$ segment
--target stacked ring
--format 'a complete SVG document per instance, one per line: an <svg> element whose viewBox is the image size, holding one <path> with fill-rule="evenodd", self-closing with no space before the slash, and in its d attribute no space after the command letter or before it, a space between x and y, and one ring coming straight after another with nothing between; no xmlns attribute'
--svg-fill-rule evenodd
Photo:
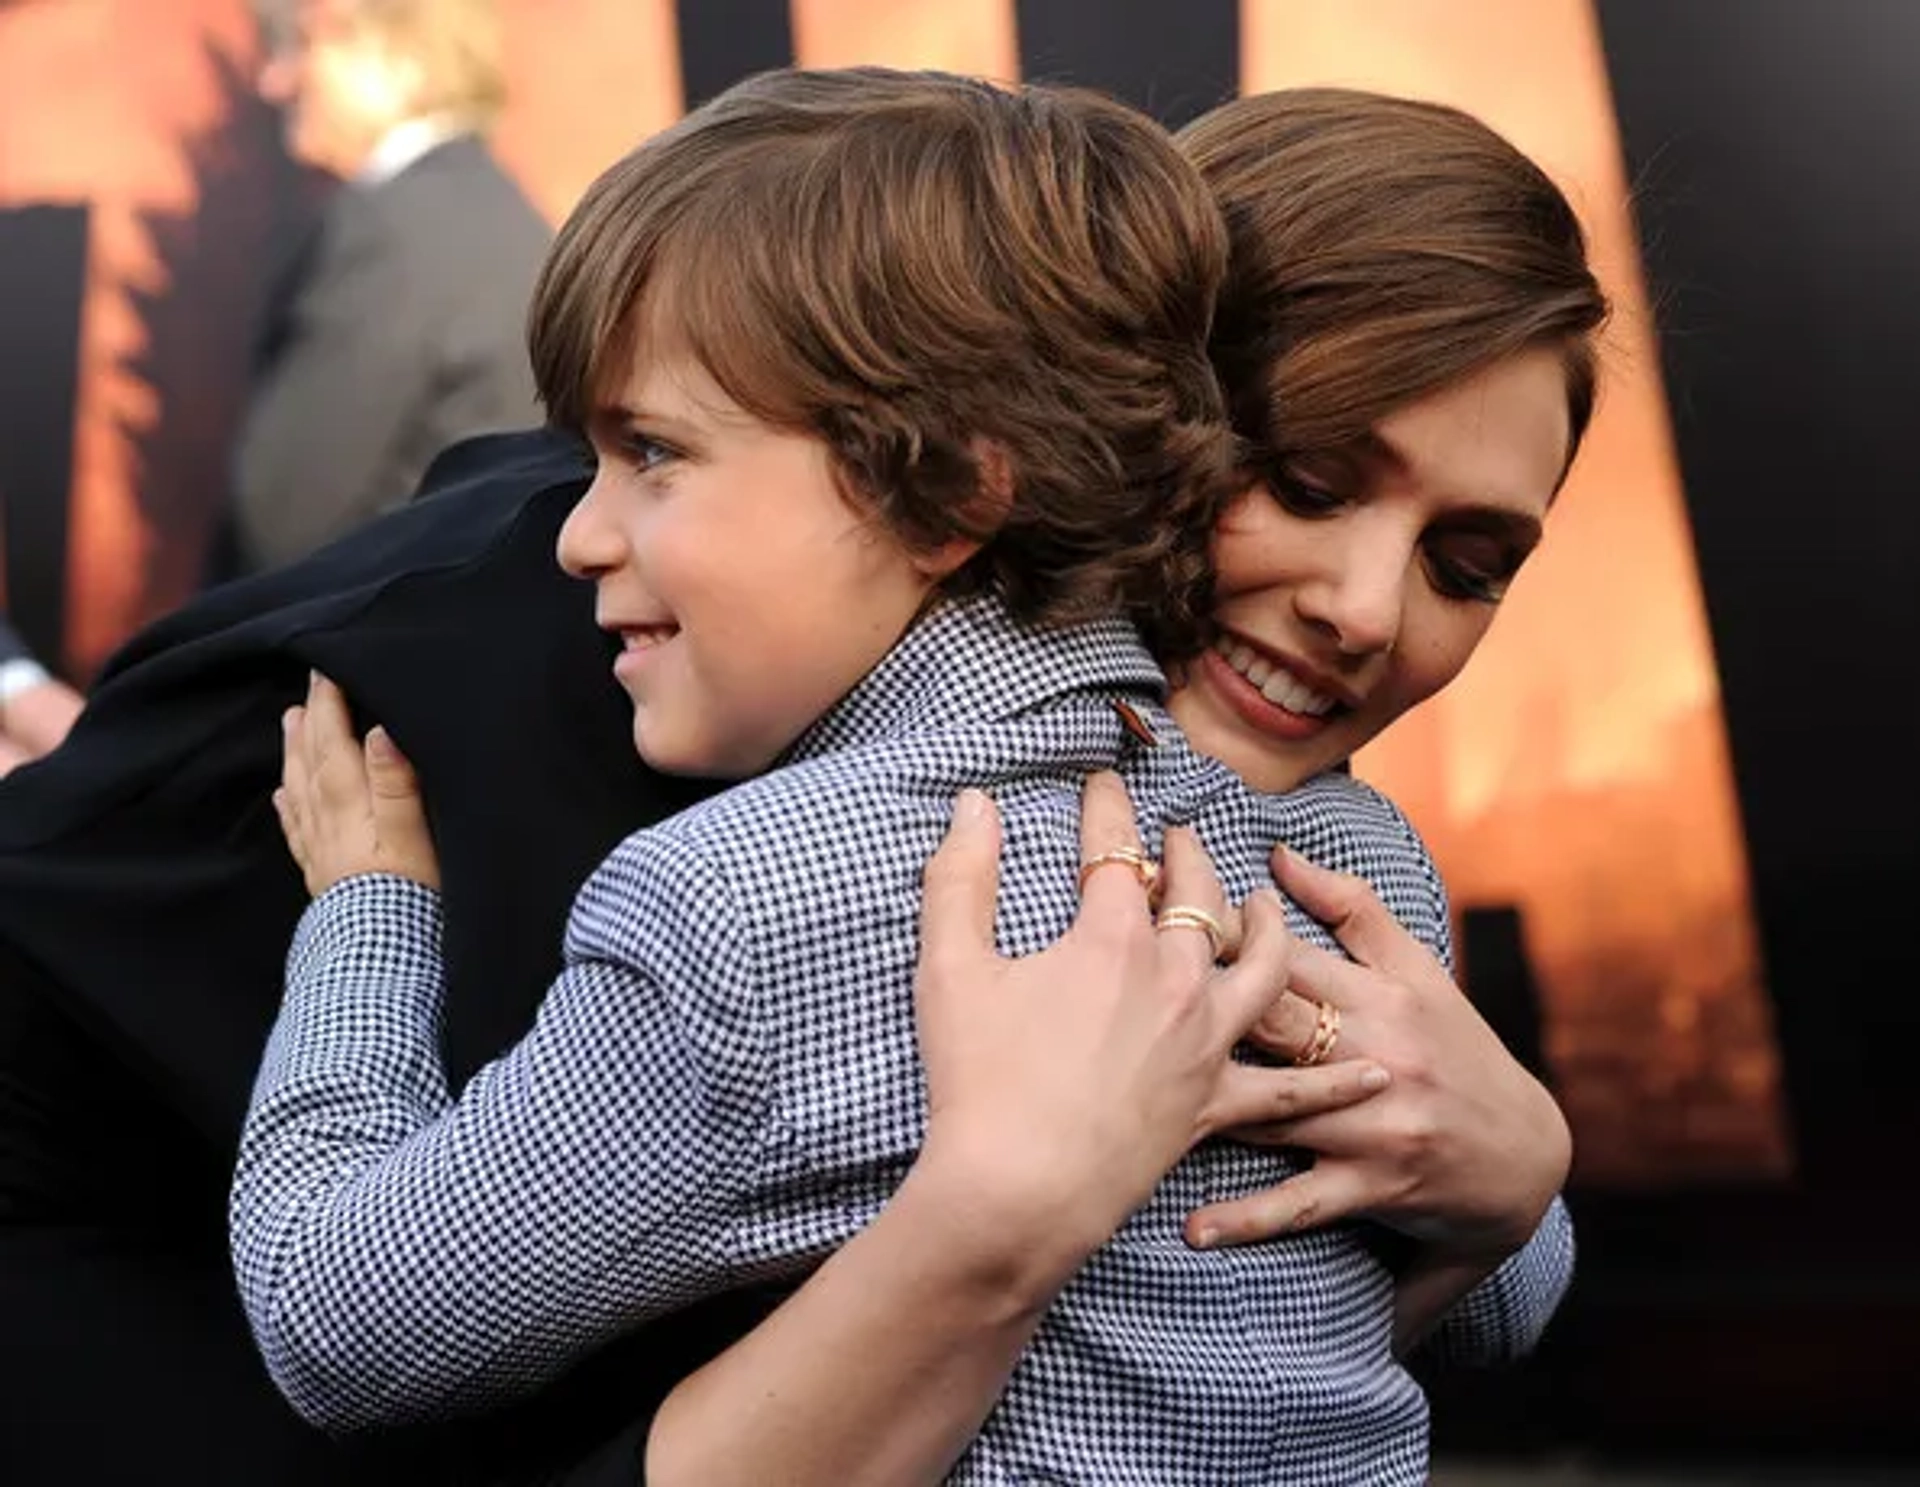
<svg viewBox="0 0 1920 1487"><path fill-rule="evenodd" d="M1198 928L1208 936L1214 960L1218 960L1224 951L1226 940L1225 929L1219 920L1209 912L1196 906L1180 904L1164 907L1155 918L1155 929L1162 932L1175 928Z"/></svg>
<svg viewBox="0 0 1920 1487"><path fill-rule="evenodd" d="M1292 1060L1295 1065L1303 1067L1320 1064L1330 1056L1338 1040L1340 1028L1340 1013L1337 1007L1319 1002L1314 1032L1306 1048Z"/></svg>
<svg viewBox="0 0 1920 1487"><path fill-rule="evenodd" d="M1160 871L1159 864L1138 848L1122 846L1105 851L1085 860L1080 867L1078 879L1079 891L1084 894L1087 881L1096 870L1106 865L1124 865L1131 869L1144 890L1151 893L1157 884Z"/></svg>

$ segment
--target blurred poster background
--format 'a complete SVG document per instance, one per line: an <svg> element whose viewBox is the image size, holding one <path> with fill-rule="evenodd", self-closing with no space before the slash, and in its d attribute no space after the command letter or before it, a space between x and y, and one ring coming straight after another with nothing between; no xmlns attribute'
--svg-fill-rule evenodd
<svg viewBox="0 0 1920 1487"><path fill-rule="evenodd" d="M1887 1230L1879 1197L1916 1133L1905 1062L1916 1028L1912 971L1878 971L1914 874L1911 699L1915 521L1900 386L1920 327L1911 276L1920 243L1920 9L1858 0L1655 5L1593 0L507 0L513 97L495 145L536 204L555 221L615 155L739 76L765 66L877 62L1102 85L1178 124L1235 91L1332 82L1437 98L1477 112L1541 161L1583 212L1614 302L1599 417L1547 536L1464 680L1365 754L1357 766L1405 805L1438 854L1456 899L1467 985L1522 1056L1537 1056L1575 1124L1583 1285L1532 1386L1462 1394L1454 1418L1520 1439L1576 1436L1600 1420L1646 1438L1845 1431L1857 1442L1913 1438L1911 1415L1859 1345L1868 1317L1920 1319L1909 1245ZM327 188L290 165L251 83L260 45L246 0L15 0L0 4L0 488L7 606L43 651L83 681L131 631L193 593L225 488L225 463L261 318L287 254ZM1546 1410L1528 1428L1497 1397Z"/></svg>

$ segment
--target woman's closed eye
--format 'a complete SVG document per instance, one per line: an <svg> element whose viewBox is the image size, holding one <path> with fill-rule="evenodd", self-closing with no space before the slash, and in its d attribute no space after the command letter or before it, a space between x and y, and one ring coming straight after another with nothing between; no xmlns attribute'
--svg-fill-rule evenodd
<svg viewBox="0 0 1920 1487"><path fill-rule="evenodd" d="M1312 468L1295 458L1279 463L1267 472L1266 484L1280 506L1291 515L1307 519L1334 515L1350 503L1361 487L1361 482L1344 461L1320 460Z"/></svg>
<svg viewBox="0 0 1920 1487"><path fill-rule="evenodd" d="M1499 603L1528 552L1500 538L1482 533L1437 532L1428 534L1422 543L1423 561L1434 589L1445 597L1472 602Z"/></svg>

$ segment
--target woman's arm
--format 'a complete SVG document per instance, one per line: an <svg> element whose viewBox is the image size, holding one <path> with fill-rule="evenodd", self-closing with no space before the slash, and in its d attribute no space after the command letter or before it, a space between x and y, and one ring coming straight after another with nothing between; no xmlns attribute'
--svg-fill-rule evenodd
<svg viewBox="0 0 1920 1487"><path fill-rule="evenodd" d="M1250 906L1244 949L1232 970L1214 974L1207 940L1195 931L1153 933L1144 892L1127 870L1095 872L1073 931L1044 954L1002 962L991 949L999 831L984 798L968 795L928 873L917 1005L931 1104L929 1138L919 1161L887 1209L751 1336L681 1385L657 1415L646 1458L648 1487L780 1483L790 1487L940 1482L995 1403L1049 1301L1195 1140L1228 1124L1365 1100L1382 1085L1380 1072L1362 1060L1314 1070L1254 1069L1232 1062L1230 1048L1279 986L1292 945L1276 900L1266 895ZM1082 818L1083 859L1136 842L1129 803L1115 776L1089 783ZM1223 911L1210 864L1190 834L1170 833L1166 850L1164 900Z"/></svg>

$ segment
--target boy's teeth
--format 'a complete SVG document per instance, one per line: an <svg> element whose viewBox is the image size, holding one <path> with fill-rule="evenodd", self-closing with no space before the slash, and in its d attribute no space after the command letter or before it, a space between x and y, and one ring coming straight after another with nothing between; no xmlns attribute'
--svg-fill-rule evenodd
<svg viewBox="0 0 1920 1487"><path fill-rule="evenodd" d="M1285 669L1272 663L1244 644L1223 638L1215 647L1230 666L1258 689L1267 700L1292 712L1306 716L1322 716L1334 706L1336 699L1317 693Z"/></svg>

